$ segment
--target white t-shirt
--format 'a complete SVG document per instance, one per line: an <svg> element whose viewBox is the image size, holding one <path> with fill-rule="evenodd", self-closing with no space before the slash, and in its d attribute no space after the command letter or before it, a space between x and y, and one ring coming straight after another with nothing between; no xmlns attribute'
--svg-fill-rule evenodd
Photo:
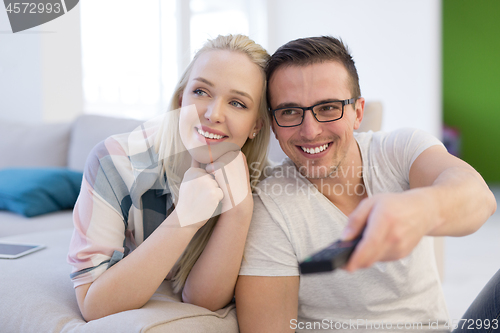
<svg viewBox="0 0 500 333"><path fill-rule="evenodd" d="M448 331L441 326L448 320L448 314L438 275L434 254L433 237L424 237L408 257L396 261L375 263L372 267L351 273L342 270L326 273L300 276L298 321L303 323L292 322L290 326L300 332L302 328L314 328L319 331L332 328L343 328L347 331L405 332L410 330L403 325L415 325L415 329L421 332L428 330L433 332ZM299 276L298 262L338 239L347 223L347 217L306 179L299 174L294 165L289 159L285 159L281 165L274 168L272 175L259 184L254 201L254 212L247 239L240 275L267 276ZM360 148L363 165L362 174L368 197L379 193L400 192L409 189L409 170L413 162L421 152L433 145L443 145L437 138L419 130L403 129L391 133L371 132L354 134ZM334 188L333 192L348 189ZM438 330L436 320L443 329ZM351 170L348 172L361 172L361 170Z"/></svg>

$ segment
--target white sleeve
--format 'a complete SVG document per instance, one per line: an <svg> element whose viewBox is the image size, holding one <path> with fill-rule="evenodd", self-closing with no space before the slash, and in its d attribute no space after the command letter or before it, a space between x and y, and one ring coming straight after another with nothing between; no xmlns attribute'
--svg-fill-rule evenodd
<svg viewBox="0 0 500 333"><path fill-rule="evenodd" d="M403 128L390 133L385 137L383 147L385 153L394 171L409 184L409 171L413 163L418 156L429 147L437 145L444 146L436 137L422 130L409 128Z"/></svg>
<svg viewBox="0 0 500 333"><path fill-rule="evenodd" d="M239 275L268 276L299 276L299 270L297 257L287 234L282 228L278 220L283 218L278 208L271 198L263 195L266 205L259 196L254 196L254 208L253 215L248 234L243 258Z"/></svg>

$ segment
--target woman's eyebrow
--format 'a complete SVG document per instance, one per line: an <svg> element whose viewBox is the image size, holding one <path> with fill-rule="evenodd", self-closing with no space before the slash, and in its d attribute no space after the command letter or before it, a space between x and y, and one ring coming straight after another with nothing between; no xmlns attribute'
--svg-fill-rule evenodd
<svg viewBox="0 0 500 333"><path fill-rule="evenodd" d="M251 102L253 102L253 100L251 96L247 93L242 91L234 90L234 89L230 91L233 93L238 94L247 98L250 99Z"/></svg>
<svg viewBox="0 0 500 333"><path fill-rule="evenodd" d="M195 78L193 79L204 83L212 87L215 85L213 83L209 81L204 78L200 77Z"/></svg>

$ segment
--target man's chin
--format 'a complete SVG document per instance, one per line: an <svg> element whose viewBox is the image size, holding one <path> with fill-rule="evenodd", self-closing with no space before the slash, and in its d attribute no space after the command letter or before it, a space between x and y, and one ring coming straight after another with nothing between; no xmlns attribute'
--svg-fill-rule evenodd
<svg viewBox="0 0 500 333"><path fill-rule="evenodd" d="M302 166L297 166L299 173L304 177L308 179L322 179L330 177L335 171L335 168L331 166L319 165L321 166L308 166L300 165Z"/></svg>

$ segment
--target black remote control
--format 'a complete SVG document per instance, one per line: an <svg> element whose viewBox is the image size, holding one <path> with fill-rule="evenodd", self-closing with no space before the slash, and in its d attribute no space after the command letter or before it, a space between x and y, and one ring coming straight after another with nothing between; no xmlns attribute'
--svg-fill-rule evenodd
<svg viewBox="0 0 500 333"><path fill-rule="evenodd" d="M353 240L347 241L338 240L322 250L305 259L303 262L299 263L300 273L303 274L307 274L332 271L345 265L349 259L356 246L362 238L362 235Z"/></svg>

